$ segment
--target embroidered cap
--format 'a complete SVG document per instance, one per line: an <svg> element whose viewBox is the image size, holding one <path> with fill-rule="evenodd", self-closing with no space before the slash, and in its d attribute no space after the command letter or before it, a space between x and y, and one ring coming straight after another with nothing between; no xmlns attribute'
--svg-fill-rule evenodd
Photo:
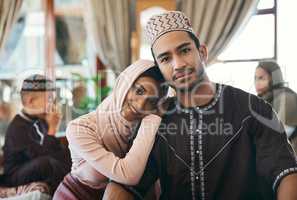
<svg viewBox="0 0 297 200"><path fill-rule="evenodd" d="M167 11L167 12L160 14L152 16L147 23L145 30L147 38L152 46L159 37L166 33L173 31L186 31L191 33L195 35L195 34L189 19L185 14L179 11Z"/></svg>
<svg viewBox="0 0 297 200"><path fill-rule="evenodd" d="M30 76L24 80L22 86L21 91L52 91L56 90L56 88L53 81L49 79L48 79L43 75L37 74L35 74Z"/></svg>

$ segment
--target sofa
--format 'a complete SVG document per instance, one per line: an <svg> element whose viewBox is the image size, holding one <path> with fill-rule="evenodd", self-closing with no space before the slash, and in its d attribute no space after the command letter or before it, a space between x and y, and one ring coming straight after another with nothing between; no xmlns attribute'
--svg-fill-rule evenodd
<svg viewBox="0 0 297 200"><path fill-rule="evenodd" d="M7 187L2 185L0 180L0 199L19 200L47 200L51 199L50 192L49 188L47 184L42 182L33 182L28 184L15 187ZM2 174L3 170L3 156L1 150L0 151L0 174Z"/></svg>

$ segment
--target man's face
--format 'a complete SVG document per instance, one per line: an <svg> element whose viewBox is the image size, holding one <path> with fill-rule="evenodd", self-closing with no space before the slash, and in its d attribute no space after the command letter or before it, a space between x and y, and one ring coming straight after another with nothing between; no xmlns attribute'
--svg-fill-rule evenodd
<svg viewBox="0 0 297 200"><path fill-rule="evenodd" d="M35 92L32 102L32 106L30 106L34 109L34 113L37 114L44 114L49 110L51 105L54 103L55 99L55 93L51 91L47 91L45 92Z"/></svg>
<svg viewBox="0 0 297 200"><path fill-rule="evenodd" d="M193 40L186 31L173 31L163 35L157 39L152 48L153 53L161 71L167 81L169 81L170 85L179 90L188 90L194 87L203 81L205 76L204 66L202 64L202 59L206 59L207 55L207 51L205 47L201 46L198 51Z"/></svg>

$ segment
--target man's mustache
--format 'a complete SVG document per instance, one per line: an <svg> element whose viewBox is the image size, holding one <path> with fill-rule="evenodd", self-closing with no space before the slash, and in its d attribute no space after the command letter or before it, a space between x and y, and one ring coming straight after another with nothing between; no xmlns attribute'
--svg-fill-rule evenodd
<svg viewBox="0 0 297 200"><path fill-rule="evenodd" d="M172 76L172 80L174 81L181 77L182 77L189 74L193 73L195 70L194 68L190 68L190 69L183 70L179 70L173 74L175 75ZM196 74L199 78L200 77L204 76L205 72L204 68L200 68L199 71L198 69Z"/></svg>
<svg viewBox="0 0 297 200"><path fill-rule="evenodd" d="M178 70L173 74L172 79L174 81L178 79L179 78L192 73L194 70L195 69L191 68L189 69L184 69Z"/></svg>

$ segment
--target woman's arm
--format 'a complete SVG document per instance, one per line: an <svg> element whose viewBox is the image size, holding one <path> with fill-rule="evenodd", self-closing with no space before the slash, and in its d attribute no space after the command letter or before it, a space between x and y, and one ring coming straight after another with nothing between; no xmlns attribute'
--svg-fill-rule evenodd
<svg viewBox="0 0 297 200"><path fill-rule="evenodd" d="M144 171L149 155L154 143L156 133L159 127L161 119L158 115L149 115L144 117L142 121L136 137L131 148L124 158L117 157L111 152L105 149L97 134L96 128L96 124L90 125L90 121L84 122L77 120L70 123L67 129L66 134L68 140L73 149L78 153L94 168L105 176L117 182L129 185L134 185L138 183Z"/></svg>

